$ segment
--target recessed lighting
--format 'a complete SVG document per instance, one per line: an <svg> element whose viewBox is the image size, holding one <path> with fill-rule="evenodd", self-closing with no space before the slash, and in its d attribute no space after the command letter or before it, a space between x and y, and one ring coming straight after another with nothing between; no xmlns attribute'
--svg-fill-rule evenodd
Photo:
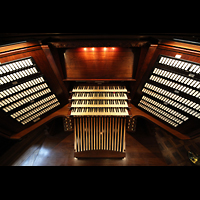
<svg viewBox="0 0 200 200"><path fill-rule="evenodd" d="M181 56L182 55L177 54L176 53L175 58L179 58L180 60Z"/></svg>

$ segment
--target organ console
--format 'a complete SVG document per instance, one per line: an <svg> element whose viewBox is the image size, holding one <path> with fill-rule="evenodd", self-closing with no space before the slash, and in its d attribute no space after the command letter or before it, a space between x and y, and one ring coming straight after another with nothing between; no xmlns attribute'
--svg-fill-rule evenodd
<svg viewBox="0 0 200 200"><path fill-rule="evenodd" d="M80 85L74 87L72 91L71 106L71 113L70 115L74 117L74 143L75 157L79 158L84 157L114 157L123 158L125 155L125 145L126 123L126 117L129 116L127 99L128 100L127 93L126 95L127 90L125 86L105 85L92 85L84 86Z"/></svg>
<svg viewBox="0 0 200 200"><path fill-rule="evenodd" d="M9 62L0 65L0 75L1 73L0 83L2 87L0 94L1 101L0 102L0 106L4 112L8 113L11 117L19 122L23 125L40 120L40 117L51 110L60 105L60 104L55 94L54 95L45 80L43 76L40 72L32 57L23 59L16 60ZM27 77L27 79L24 78Z"/></svg>
<svg viewBox="0 0 200 200"><path fill-rule="evenodd" d="M21 139L33 130L57 117L63 117L64 131L74 133L74 156L78 158L123 158L126 154L126 134L135 134L138 117L143 117L177 137L181 139L191 139L199 136L200 104L200 49L199 45L187 42L158 39L157 43L147 39L143 40L120 40L116 39L110 40L72 40L63 38L63 40L51 40L43 42L33 41L9 44L0 46L0 135L12 139Z"/></svg>

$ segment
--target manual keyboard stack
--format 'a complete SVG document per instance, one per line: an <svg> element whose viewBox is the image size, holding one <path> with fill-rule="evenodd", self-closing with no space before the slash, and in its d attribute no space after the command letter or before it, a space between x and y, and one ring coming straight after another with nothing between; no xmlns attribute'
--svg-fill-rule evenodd
<svg viewBox="0 0 200 200"><path fill-rule="evenodd" d="M100 115L100 116L104 115L109 116L109 115L118 116L127 116L129 115L128 110L128 106L127 99L128 101L127 93L126 95L127 89L123 86L75 86L72 91L72 100L71 109L72 107L71 114L73 116L77 116L81 115L82 116L93 115L97 116Z"/></svg>
<svg viewBox="0 0 200 200"><path fill-rule="evenodd" d="M71 100L71 113L70 115L74 117L74 143L75 157L119 157L121 158L125 156L125 144L126 122L126 117L129 116L128 103L129 99L127 95L127 90L125 86L105 86L99 85L93 86L75 86L72 91Z"/></svg>

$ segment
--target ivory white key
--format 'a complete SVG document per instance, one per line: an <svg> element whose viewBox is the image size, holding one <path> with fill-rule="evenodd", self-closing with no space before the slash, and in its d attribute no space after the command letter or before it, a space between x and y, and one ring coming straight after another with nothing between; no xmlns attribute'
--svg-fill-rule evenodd
<svg viewBox="0 0 200 200"><path fill-rule="evenodd" d="M73 92L127 92L127 90L125 86L75 86L72 91Z"/></svg>
<svg viewBox="0 0 200 200"><path fill-rule="evenodd" d="M129 114L128 115L128 110L125 108L101 108L97 107L99 108L72 108L71 115L76 116L85 116L87 115L100 116L98 115L103 116L112 116L110 115L115 116L128 116Z"/></svg>
<svg viewBox="0 0 200 200"><path fill-rule="evenodd" d="M107 100L74 100L71 107L128 107L128 105L126 101L124 100L109 100L111 101Z"/></svg>
<svg viewBox="0 0 200 200"><path fill-rule="evenodd" d="M93 92L85 93L81 92L77 92L73 94L72 97L73 101L75 99L102 99L128 99L126 94L121 92L117 93L119 92L113 93L114 92L104 93Z"/></svg>

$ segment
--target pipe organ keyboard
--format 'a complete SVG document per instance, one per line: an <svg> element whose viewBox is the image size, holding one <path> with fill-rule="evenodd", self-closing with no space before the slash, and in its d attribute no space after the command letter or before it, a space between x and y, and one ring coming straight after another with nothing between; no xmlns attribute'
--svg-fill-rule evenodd
<svg viewBox="0 0 200 200"><path fill-rule="evenodd" d="M71 112L70 116L74 116L74 156L78 158L89 157L114 157L121 158L125 157L125 145L126 123L126 119L129 115L128 104L127 102L129 99L127 95L127 90L125 86L105 86L99 85L93 86L75 86L72 91L71 104Z"/></svg>
<svg viewBox="0 0 200 200"><path fill-rule="evenodd" d="M106 91L113 92L127 92L127 90L125 86L75 86L72 91L73 92L108 92Z"/></svg>
<svg viewBox="0 0 200 200"><path fill-rule="evenodd" d="M82 92L76 92L72 95L72 99L81 99L79 98L84 99L124 99L124 100L128 99L126 94L121 92L115 92L117 93L113 92L90 92L86 93Z"/></svg>
<svg viewBox="0 0 200 200"><path fill-rule="evenodd" d="M126 101L124 100L74 100L71 107L98 107L102 106L100 107L128 107L128 105Z"/></svg>
<svg viewBox="0 0 200 200"><path fill-rule="evenodd" d="M115 116L127 116L129 115L127 110L125 109L127 108L82 108L78 107L80 108L73 108L71 112L71 115L75 116L76 115L83 115L81 116L93 115L97 116L101 115L112 116L110 115Z"/></svg>

